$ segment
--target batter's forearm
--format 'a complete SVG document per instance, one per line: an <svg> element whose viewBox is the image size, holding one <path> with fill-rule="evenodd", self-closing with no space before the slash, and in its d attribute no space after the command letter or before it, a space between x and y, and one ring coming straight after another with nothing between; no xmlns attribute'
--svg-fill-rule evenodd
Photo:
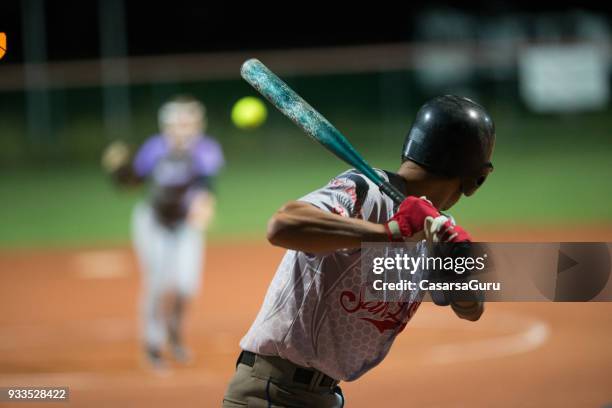
<svg viewBox="0 0 612 408"><path fill-rule="evenodd" d="M347 248L357 248L364 242L388 241L388 238L383 225L370 222L359 219L344 217L323 211L307 203L299 202L291 202L284 206L273 216L268 225L267 239L274 245L290 249L313 253L326 252Z"/></svg>

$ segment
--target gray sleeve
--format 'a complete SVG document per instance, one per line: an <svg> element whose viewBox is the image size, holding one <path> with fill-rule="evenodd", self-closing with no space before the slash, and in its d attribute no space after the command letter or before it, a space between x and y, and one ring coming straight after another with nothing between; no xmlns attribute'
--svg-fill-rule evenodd
<svg viewBox="0 0 612 408"><path fill-rule="evenodd" d="M362 176L354 173L345 173L329 181L327 185L304 196L299 201L307 202L325 211L348 217L357 217L362 218L362 208L369 189L369 185Z"/></svg>

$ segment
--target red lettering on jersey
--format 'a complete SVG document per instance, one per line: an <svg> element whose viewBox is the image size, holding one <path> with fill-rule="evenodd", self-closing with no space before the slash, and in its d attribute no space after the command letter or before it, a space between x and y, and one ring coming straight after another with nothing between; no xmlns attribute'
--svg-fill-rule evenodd
<svg viewBox="0 0 612 408"><path fill-rule="evenodd" d="M412 318L419 306L421 302L415 302L411 304L407 302L397 302L367 301L363 300L364 290L363 287L358 296L350 290L343 291L340 296L340 303L343 309L348 313L352 314L361 311L363 311L370 316L366 316L357 317L374 325L381 334L388 330L394 330L400 333L405 327L408 321Z"/></svg>

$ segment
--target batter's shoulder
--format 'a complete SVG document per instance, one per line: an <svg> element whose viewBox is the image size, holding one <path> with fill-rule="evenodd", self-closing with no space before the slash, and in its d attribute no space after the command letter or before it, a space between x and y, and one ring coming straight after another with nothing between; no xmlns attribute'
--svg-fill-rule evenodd
<svg viewBox="0 0 612 408"><path fill-rule="evenodd" d="M371 182L361 173L354 169L351 169L344 172L337 176L334 180L346 180L353 184L357 203L361 206L364 202L372 187L376 186Z"/></svg>
<svg viewBox="0 0 612 408"><path fill-rule="evenodd" d="M355 169L350 169L335 177L332 181L335 180L343 180L341 179L349 180L354 183L359 193L366 196L369 192L373 191L380 192L379 188L375 184L359 171ZM386 180L389 181L389 172L379 169L375 168L374 170Z"/></svg>
<svg viewBox="0 0 612 408"><path fill-rule="evenodd" d="M360 172L354 169L350 169L338 175L332 182L345 184L352 194L354 198L355 208L355 213L362 218L377 222L378 217L383 213L380 210L388 205L386 196L380 190L377 185ZM375 169L385 180L389 179L387 173L380 169Z"/></svg>

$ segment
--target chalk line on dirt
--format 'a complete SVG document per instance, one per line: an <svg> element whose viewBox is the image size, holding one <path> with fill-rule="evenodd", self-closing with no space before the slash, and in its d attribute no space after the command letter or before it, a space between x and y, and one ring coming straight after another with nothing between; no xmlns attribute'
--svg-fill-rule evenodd
<svg viewBox="0 0 612 408"><path fill-rule="evenodd" d="M549 337L550 329L548 325L540 321L534 321L524 330L516 334L462 343L458 343L435 346L429 351L429 357L434 364L446 364L487 359L497 358L529 352L543 345Z"/></svg>
<svg viewBox="0 0 612 408"><path fill-rule="evenodd" d="M78 277L86 279L108 279L129 277L132 267L126 254L125 251L109 249L110 250L100 250L80 251L71 256L71 263L75 270Z"/></svg>
<svg viewBox="0 0 612 408"><path fill-rule="evenodd" d="M481 320L477 323L466 323L451 315L434 314L415 323L412 328L443 330L468 330L476 333L488 331L498 332L492 337L474 340L456 342L431 346L425 354L429 363L438 364L447 364L497 358L529 352L536 349L545 343L550 336L551 330L549 324L543 321L517 314L496 312L494 319Z"/></svg>

